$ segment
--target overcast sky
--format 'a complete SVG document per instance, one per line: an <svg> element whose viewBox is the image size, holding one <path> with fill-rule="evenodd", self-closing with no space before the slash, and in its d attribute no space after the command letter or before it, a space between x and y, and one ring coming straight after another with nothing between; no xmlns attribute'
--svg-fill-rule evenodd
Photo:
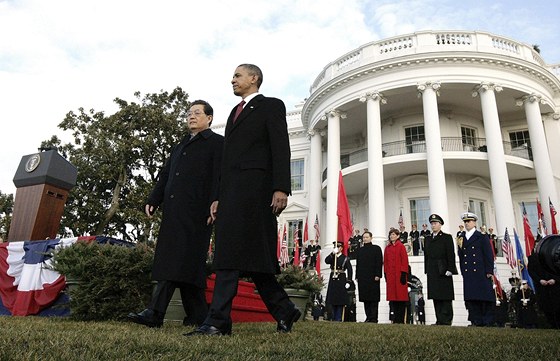
<svg viewBox="0 0 560 361"><path fill-rule="evenodd" d="M289 111L309 95L309 86L328 63L365 43L423 30L472 30L487 31L529 44L539 44L543 58L549 64L560 63L560 1L484 1L426 0L422 1L356 0L270 0L266 1L232 0L181 1L161 0L0 0L0 119L2 138L0 145L0 192L14 193L13 177L22 156L36 152L40 143L54 135L69 140L57 127L67 112L82 107L112 113L116 108L112 100L116 97L131 101L136 90L143 94L170 90L180 85L189 95L189 100L206 99L215 107L215 124L224 123L230 110L239 100L232 94L230 81L235 67L241 63L256 63L264 72L263 94L283 98Z"/></svg>

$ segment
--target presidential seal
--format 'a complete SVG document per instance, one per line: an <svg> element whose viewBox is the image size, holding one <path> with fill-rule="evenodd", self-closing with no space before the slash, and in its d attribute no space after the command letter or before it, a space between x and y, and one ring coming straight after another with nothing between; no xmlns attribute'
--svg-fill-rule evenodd
<svg viewBox="0 0 560 361"><path fill-rule="evenodd" d="M39 153L38 153L29 157L25 165L25 168L26 172L30 173L34 171L38 166L40 164L41 158Z"/></svg>

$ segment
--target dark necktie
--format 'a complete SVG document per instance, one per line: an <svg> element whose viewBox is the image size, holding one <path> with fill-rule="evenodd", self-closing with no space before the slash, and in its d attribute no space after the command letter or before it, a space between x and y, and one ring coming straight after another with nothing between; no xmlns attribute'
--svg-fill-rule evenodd
<svg viewBox="0 0 560 361"><path fill-rule="evenodd" d="M235 122L242 111L244 106L245 102L243 99L238 105L233 119L233 123L235 123Z"/></svg>

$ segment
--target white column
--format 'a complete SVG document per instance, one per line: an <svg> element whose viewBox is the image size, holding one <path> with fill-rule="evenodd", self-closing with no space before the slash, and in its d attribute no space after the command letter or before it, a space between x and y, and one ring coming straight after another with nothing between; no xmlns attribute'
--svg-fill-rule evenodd
<svg viewBox="0 0 560 361"><path fill-rule="evenodd" d="M308 225L309 239L316 239L316 231L313 226L315 222L316 216L320 216L321 204L322 172L322 144L320 131L313 129L308 132L311 141L309 163L309 200Z"/></svg>
<svg viewBox="0 0 560 361"><path fill-rule="evenodd" d="M486 136L486 140L488 163L492 188L492 195L496 213L496 234L502 240L506 226L510 234L514 234L512 230L515 225L515 221L508 173L504 154L502 133L497 108L495 92L503 91L501 87L495 84L481 83L472 94L474 98L475 96L480 95L484 127Z"/></svg>
<svg viewBox="0 0 560 361"><path fill-rule="evenodd" d="M440 86L440 82L426 82L428 83L418 85L417 88L423 100L423 108L426 144L428 180L431 213L435 213L441 216L445 223L443 228L446 232L450 232L449 224L453 224L449 219L448 213L447 196L441 137L437 97Z"/></svg>
<svg viewBox="0 0 560 361"><path fill-rule="evenodd" d="M362 102L366 102L367 106L367 117L368 171L368 209L369 229L372 233L373 237L373 243L384 249L387 233L385 219L385 199L384 184L383 161L382 148L381 125L380 103L386 104L386 99L378 92L367 93L359 99Z"/></svg>
<svg viewBox="0 0 560 361"><path fill-rule="evenodd" d="M333 242L337 241L338 222L337 213L337 206L338 186L339 172L341 168L340 161L340 119L346 117L337 110L331 110L325 115L328 119L327 129L328 133L327 145L328 143L327 172L327 210L325 219L326 225L326 234L321 243L327 247L332 246Z"/></svg>
<svg viewBox="0 0 560 361"><path fill-rule="evenodd" d="M558 199L549 153L540 110L539 103L542 99L539 95L532 94L523 97L517 100L517 105L524 105L527 121L533 158L533 163L535 170L539 193L539 197L542 204L544 217L547 225L551 225L550 212L545 211L548 207L548 197L557 208Z"/></svg>

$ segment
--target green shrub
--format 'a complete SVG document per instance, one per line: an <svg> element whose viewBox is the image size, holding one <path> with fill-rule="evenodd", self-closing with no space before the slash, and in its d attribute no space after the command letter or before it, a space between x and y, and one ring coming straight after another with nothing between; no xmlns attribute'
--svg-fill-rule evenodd
<svg viewBox="0 0 560 361"><path fill-rule="evenodd" d="M71 317L77 320L123 320L129 312L142 309L149 300L153 289L150 276L153 260L153 250L144 245L139 244L134 247L127 247L118 245L78 242L71 246L57 250L53 257L53 269L66 276L67 280L70 284L76 282L78 286L69 288Z"/></svg>
<svg viewBox="0 0 560 361"><path fill-rule="evenodd" d="M314 270L306 270L298 266L289 265L282 269L280 274L275 277L283 288L290 288L310 291L312 295L321 291L323 287L323 282Z"/></svg>

